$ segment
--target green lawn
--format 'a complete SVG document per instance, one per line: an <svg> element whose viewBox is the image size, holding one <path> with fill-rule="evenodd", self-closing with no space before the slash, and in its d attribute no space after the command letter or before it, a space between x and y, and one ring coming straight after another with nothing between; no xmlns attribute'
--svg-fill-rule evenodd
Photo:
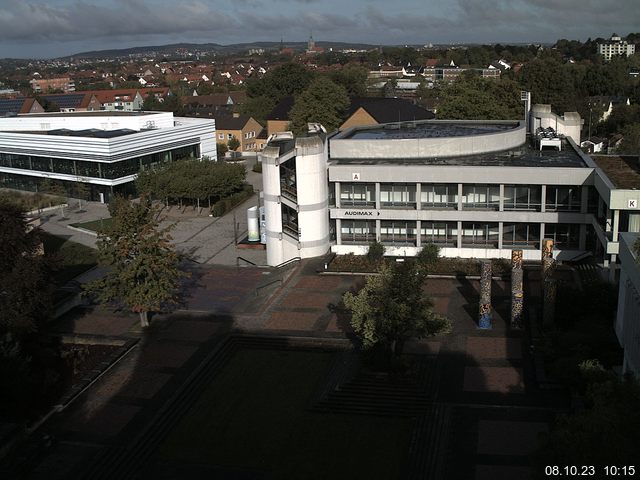
<svg viewBox="0 0 640 480"><path fill-rule="evenodd" d="M273 351L241 349L234 356L224 370L205 391L194 406L164 441L157 453L156 461L208 465L265 472L273 479L398 479L408 453L411 427L410 419L372 416L315 413L308 410L317 387L324 381L332 360L332 353L293 351Z"/></svg>
<svg viewBox="0 0 640 480"><path fill-rule="evenodd" d="M53 281L56 285L61 286L87 270L94 267L97 263L98 259L98 252L96 250L61 237L42 232L41 236L44 246L45 254L52 257L54 268Z"/></svg>
<svg viewBox="0 0 640 480"><path fill-rule="evenodd" d="M112 218L106 218L82 223L71 224L72 227L82 228L96 232L98 232L101 228L105 228L110 226L112 222Z"/></svg>

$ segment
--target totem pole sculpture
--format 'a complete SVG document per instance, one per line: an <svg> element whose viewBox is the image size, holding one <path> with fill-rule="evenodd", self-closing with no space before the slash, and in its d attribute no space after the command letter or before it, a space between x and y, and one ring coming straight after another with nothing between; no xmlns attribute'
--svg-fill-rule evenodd
<svg viewBox="0 0 640 480"><path fill-rule="evenodd" d="M523 303L523 271L522 266L523 254L523 250L513 250L511 259L512 263L511 278L511 320L510 322L511 328L518 329L522 327Z"/></svg>
<svg viewBox="0 0 640 480"><path fill-rule="evenodd" d="M492 329L491 300L491 289L492 271L491 260L483 260L481 264L480 291L479 320L479 329Z"/></svg>

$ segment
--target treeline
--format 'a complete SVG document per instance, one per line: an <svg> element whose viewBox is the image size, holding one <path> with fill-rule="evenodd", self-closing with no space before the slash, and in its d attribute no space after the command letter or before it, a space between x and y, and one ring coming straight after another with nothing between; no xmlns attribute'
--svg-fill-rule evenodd
<svg viewBox="0 0 640 480"><path fill-rule="evenodd" d="M167 206L175 202L181 206L186 203L200 207L202 202L206 203L208 208L211 208L213 203L244 190L246 171L243 165L220 162L192 160L184 160L168 164L160 168L141 171L136 181L136 185L139 192L154 199L163 201Z"/></svg>

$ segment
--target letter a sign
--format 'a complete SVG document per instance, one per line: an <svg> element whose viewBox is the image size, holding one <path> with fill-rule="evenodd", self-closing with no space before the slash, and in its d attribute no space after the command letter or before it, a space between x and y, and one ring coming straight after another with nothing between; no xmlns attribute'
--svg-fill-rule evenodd
<svg viewBox="0 0 640 480"><path fill-rule="evenodd" d="M360 181L360 173L352 173L352 180L355 181Z"/></svg>

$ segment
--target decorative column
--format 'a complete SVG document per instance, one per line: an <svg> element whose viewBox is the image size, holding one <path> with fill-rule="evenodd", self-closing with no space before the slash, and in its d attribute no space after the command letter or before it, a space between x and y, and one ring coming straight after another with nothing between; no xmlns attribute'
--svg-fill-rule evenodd
<svg viewBox="0 0 640 480"><path fill-rule="evenodd" d="M491 304L491 289L492 271L491 260L483 260L481 263L480 290L479 321L479 329L492 329Z"/></svg>
<svg viewBox="0 0 640 480"><path fill-rule="evenodd" d="M523 271L522 266L523 254L523 250L512 250L511 265L512 263L511 278L511 320L510 322L511 328L518 329L522 327L523 303Z"/></svg>
<svg viewBox="0 0 640 480"><path fill-rule="evenodd" d="M542 257L542 276L541 280L543 293L543 326L547 327L553 324L555 315L556 291L557 291L556 280L552 278L555 267L555 261L552 256L553 252L553 240L547 238L543 240Z"/></svg>

